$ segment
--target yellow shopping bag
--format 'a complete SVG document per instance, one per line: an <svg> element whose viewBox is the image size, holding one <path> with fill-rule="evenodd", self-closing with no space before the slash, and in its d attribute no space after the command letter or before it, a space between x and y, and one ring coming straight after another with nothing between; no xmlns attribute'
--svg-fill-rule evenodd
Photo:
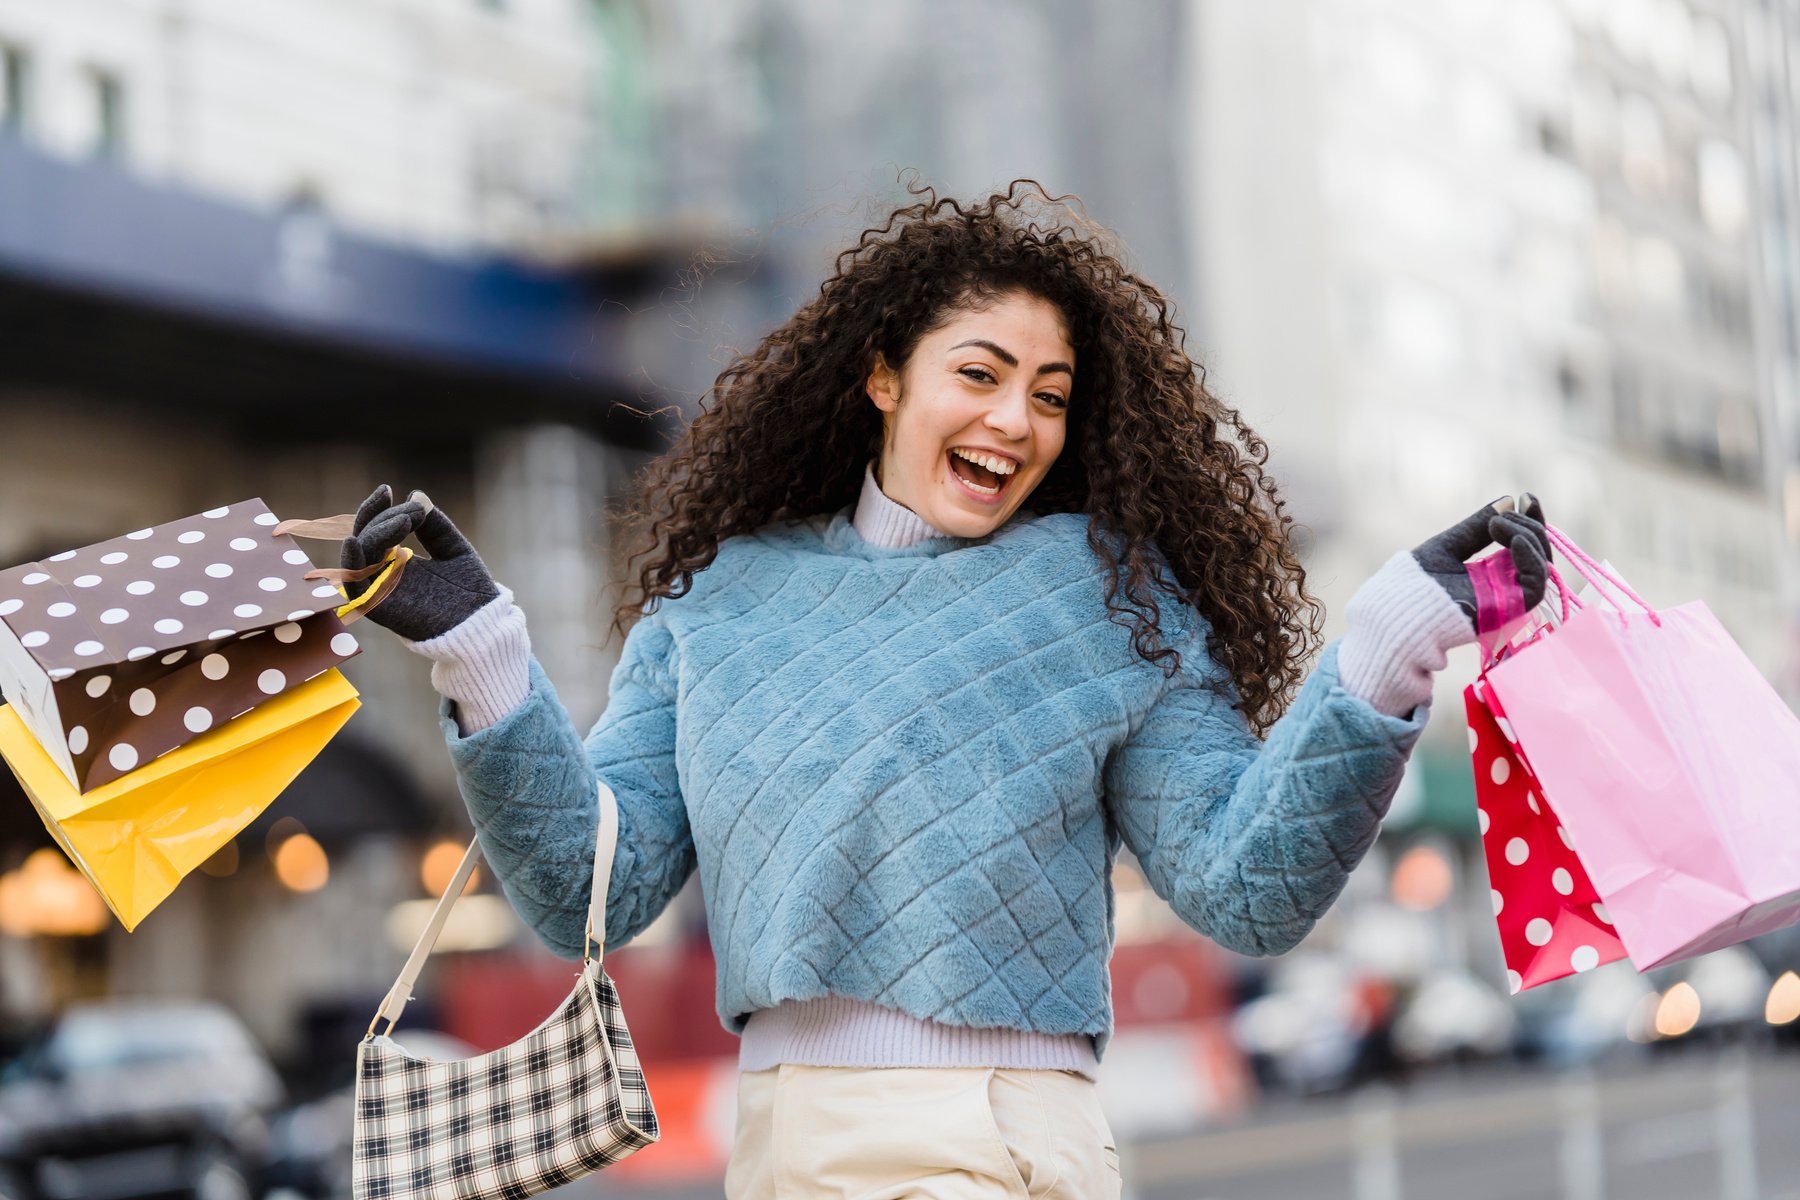
<svg viewBox="0 0 1800 1200"><path fill-rule="evenodd" d="M75 789L10 706L0 706L0 750L57 842L90 880L128 932L169 895L184 876L204 862L260 814L309 763L361 704L356 690L338 670L332 668L117 779L82 794Z"/></svg>

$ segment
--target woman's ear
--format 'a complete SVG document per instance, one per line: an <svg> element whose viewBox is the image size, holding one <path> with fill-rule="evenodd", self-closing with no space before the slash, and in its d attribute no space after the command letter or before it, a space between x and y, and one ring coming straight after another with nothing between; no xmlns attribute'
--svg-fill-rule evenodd
<svg viewBox="0 0 1800 1200"><path fill-rule="evenodd" d="M887 363L884 356L878 352L865 384L865 390L878 409L889 413L896 412L899 401L899 376Z"/></svg>

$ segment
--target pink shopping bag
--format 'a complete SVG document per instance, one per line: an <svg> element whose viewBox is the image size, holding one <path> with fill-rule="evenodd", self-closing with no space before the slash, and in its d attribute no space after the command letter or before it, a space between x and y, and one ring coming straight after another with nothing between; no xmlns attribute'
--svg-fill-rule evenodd
<svg viewBox="0 0 1800 1200"><path fill-rule="evenodd" d="M1496 923L1510 990L1514 993L1627 957L1586 871L1517 746L1511 723L1487 687L1485 672L1464 690L1479 821ZM1502 551L1467 566L1478 597L1478 628L1486 665L1514 649L1507 644L1519 633L1535 640L1546 626L1527 618L1510 555Z"/></svg>
<svg viewBox="0 0 1800 1200"><path fill-rule="evenodd" d="M1634 965L1641 971L1711 951L1800 920L1800 722L1700 600L1656 611L1552 526L1550 538L1599 592L1625 596L1636 606L1615 610L1568 600L1575 610L1560 626L1543 628L1483 669L1484 693L1510 726L1519 753L1563 828Z"/></svg>

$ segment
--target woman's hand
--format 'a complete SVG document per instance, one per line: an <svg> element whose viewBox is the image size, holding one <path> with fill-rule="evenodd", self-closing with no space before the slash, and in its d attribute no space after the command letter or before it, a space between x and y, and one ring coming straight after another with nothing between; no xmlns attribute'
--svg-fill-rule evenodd
<svg viewBox="0 0 1800 1200"><path fill-rule="evenodd" d="M1539 500L1528 491L1517 498L1521 511L1513 511L1513 498L1504 497L1486 506L1458 524L1419 545L1411 552L1423 571L1449 594L1468 618L1471 629L1476 629L1477 605L1473 584L1463 564L1495 542L1510 551L1528 610L1543 602L1552 550Z"/></svg>
<svg viewBox="0 0 1800 1200"><path fill-rule="evenodd" d="M404 567L393 593L367 611L368 618L411 641L426 641L449 631L501 594L478 554L452 521L421 492L415 491L404 504L394 505L392 490L385 484L377 487L356 513L352 536L342 543L341 566L354 571L382 560L410 534L417 534L420 543L432 557L414 556ZM352 597L359 596L372 580L345 584Z"/></svg>

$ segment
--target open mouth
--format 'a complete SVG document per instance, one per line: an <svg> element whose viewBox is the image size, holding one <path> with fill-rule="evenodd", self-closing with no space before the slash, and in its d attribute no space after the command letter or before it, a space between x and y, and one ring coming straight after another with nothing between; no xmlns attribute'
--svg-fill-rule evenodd
<svg viewBox="0 0 1800 1200"><path fill-rule="evenodd" d="M997 501L1009 485L1013 475L1001 475L950 451L946 452L950 473L966 493L975 499L987 502Z"/></svg>

